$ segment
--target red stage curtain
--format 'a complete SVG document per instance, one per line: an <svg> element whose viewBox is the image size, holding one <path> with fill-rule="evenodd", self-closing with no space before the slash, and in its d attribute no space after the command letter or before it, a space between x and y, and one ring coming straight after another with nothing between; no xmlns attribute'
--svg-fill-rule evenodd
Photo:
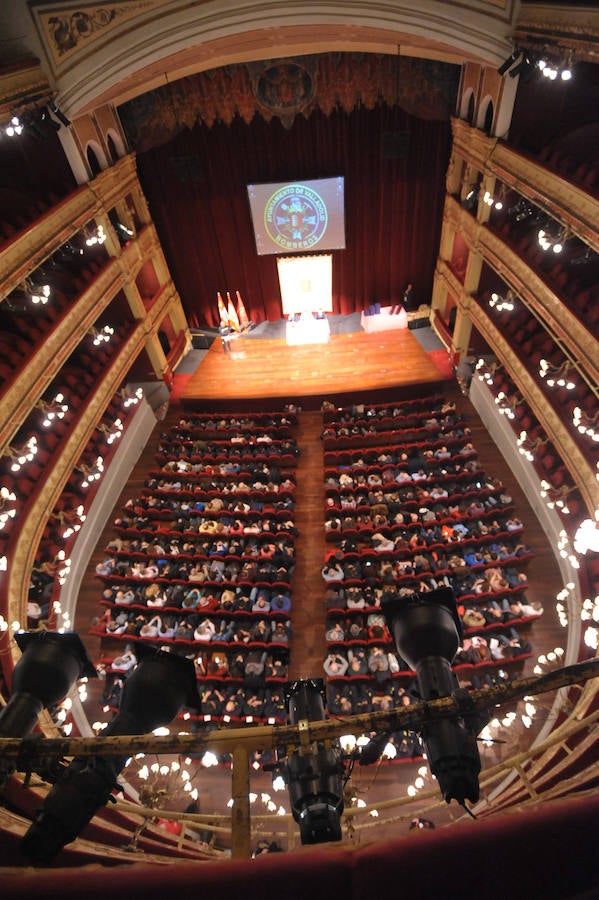
<svg viewBox="0 0 599 900"><path fill-rule="evenodd" d="M333 251L333 310L344 315L367 307L372 301L399 303L407 281L413 282L416 303L429 302L440 231L445 173L449 157L451 137L449 123L420 120L396 109L380 106L373 110L358 109L349 114L337 111L327 117L317 110L307 120L299 116L288 131L277 118L268 122L257 116L249 126L237 118L231 126L195 127L167 144L137 156L139 172L174 280L192 326L218 326L217 292L240 290L250 318L255 322L280 320L282 311L275 256L257 257L246 188L248 183L343 175L345 179L346 250ZM383 134L390 132L408 133L406 158L383 158Z"/></svg>

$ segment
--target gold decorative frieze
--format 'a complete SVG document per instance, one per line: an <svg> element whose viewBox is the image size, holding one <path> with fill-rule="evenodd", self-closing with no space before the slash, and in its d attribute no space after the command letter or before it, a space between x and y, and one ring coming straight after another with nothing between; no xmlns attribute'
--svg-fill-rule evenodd
<svg viewBox="0 0 599 900"><path fill-rule="evenodd" d="M534 4L522 3L517 22L513 35L514 42L519 46L533 49L554 48L558 50L573 50L578 59L594 62L599 61L599 19L595 3L581 2L579 6L550 4L546 3Z"/></svg>
<svg viewBox="0 0 599 900"><path fill-rule="evenodd" d="M166 4L169 0L113 0L103 3L65 2L40 4L31 9L41 38L54 71L58 71L75 57L84 54L90 46L99 40L109 38L113 32L129 21L142 16Z"/></svg>
<svg viewBox="0 0 599 900"><path fill-rule="evenodd" d="M478 170L482 172L486 166L498 141L497 137L490 137L478 129L472 127L461 119L452 118L453 148L454 152L463 157Z"/></svg>
<svg viewBox="0 0 599 900"><path fill-rule="evenodd" d="M53 93L46 76L37 60L31 62L7 67L0 72L0 120L9 119L13 114L22 115L24 110L37 104L43 104L52 98Z"/></svg>

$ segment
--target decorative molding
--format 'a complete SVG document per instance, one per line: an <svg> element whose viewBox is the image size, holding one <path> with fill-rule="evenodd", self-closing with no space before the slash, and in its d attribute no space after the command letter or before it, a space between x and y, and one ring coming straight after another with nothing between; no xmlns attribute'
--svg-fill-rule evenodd
<svg viewBox="0 0 599 900"><path fill-rule="evenodd" d="M573 50L576 58L595 63L599 61L599 20L595 4L589 3L578 6L565 5L561 6L550 3L538 3L530 4L523 2L513 34L514 42L520 46L540 50L544 48L553 48L557 50Z"/></svg>
<svg viewBox="0 0 599 900"><path fill-rule="evenodd" d="M392 107L398 105L411 115L430 120L449 120L455 108L459 77L459 68L451 64L402 56L370 53L325 53L292 58L271 59L258 63L238 64L202 72L164 85L137 97L119 107L119 113L129 144L140 152L165 143L185 128L190 129L200 123L209 128L218 123L230 124L239 117L248 125L258 113L268 121L277 116L288 129L298 115L306 116L318 108L327 116L337 109L349 112L358 105L371 109L382 103Z"/></svg>
<svg viewBox="0 0 599 900"><path fill-rule="evenodd" d="M166 4L169 0L111 0L103 4L79 2L42 4L33 7L32 12L39 32L54 72L60 71L73 56L79 56L92 44L105 37L126 22Z"/></svg>
<svg viewBox="0 0 599 900"><path fill-rule="evenodd" d="M30 63L6 67L0 73L0 119L8 118L15 114L21 115L25 109L38 103L43 105L52 99L54 93L49 84L48 80L39 63L36 59Z"/></svg>

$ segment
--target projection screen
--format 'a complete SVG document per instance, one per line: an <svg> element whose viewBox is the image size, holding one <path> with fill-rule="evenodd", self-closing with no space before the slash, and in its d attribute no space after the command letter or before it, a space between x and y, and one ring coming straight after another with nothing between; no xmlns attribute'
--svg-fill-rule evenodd
<svg viewBox="0 0 599 900"><path fill-rule="evenodd" d="M345 249L344 198L344 177L302 181L261 184L249 184L247 188L258 255Z"/></svg>

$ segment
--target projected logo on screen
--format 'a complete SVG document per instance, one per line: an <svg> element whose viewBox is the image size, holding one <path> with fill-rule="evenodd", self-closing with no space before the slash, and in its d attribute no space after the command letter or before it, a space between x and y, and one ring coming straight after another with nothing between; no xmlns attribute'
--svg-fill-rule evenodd
<svg viewBox="0 0 599 900"><path fill-rule="evenodd" d="M272 193L266 204L264 214L264 222L267 233L271 240L284 250L308 250L317 245L326 232L328 221L327 207L321 196L314 190L303 184L289 184Z"/></svg>

